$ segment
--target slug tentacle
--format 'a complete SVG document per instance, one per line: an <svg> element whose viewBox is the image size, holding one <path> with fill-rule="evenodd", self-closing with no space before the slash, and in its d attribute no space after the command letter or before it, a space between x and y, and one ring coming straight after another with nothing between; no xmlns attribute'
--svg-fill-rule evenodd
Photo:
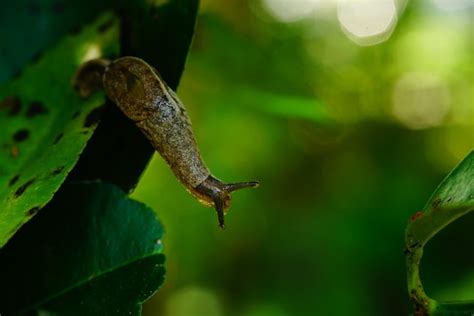
<svg viewBox="0 0 474 316"><path fill-rule="evenodd" d="M246 182L234 183L226 184L226 188L228 192L232 192L240 189L247 188L254 188L258 187L259 183L260 182L254 181L248 181L250 182Z"/></svg>
<svg viewBox="0 0 474 316"><path fill-rule="evenodd" d="M111 62L104 59L97 59L89 61L83 64L76 73L73 79L73 87L77 90L81 97L88 97L98 89L103 88L109 99L118 106L127 117L132 120L166 161L176 176L183 184L199 201L208 206L214 206L216 210L220 227L224 229L224 215L230 204L232 192L240 189L258 187L258 181L225 184L211 175L200 154L195 140L191 124L185 108L174 91L162 80L157 70L141 59L134 57L122 57Z"/></svg>

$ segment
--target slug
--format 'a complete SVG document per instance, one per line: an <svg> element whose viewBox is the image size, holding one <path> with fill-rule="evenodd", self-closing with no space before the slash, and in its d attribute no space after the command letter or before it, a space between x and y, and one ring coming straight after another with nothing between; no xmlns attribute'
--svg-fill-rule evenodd
<svg viewBox="0 0 474 316"><path fill-rule="evenodd" d="M216 210L220 227L224 229L224 216L230 205L232 191L244 188L258 187L258 182L254 181L237 183L224 183L212 175L203 160L197 146L189 117L183 104L173 90L169 88L160 76L158 71L141 59L134 57L121 57L111 62L104 59L94 59L83 64L77 71L73 78L73 86L82 98L86 98L99 89L103 88L108 98L119 107L126 116L133 121L160 154L166 161L177 178L193 196L206 206L213 206Z"/></svg>

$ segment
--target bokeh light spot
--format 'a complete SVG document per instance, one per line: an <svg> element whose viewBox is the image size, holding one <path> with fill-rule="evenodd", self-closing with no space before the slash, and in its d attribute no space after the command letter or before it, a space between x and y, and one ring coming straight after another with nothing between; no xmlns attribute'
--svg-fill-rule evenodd
<svg viewBox="0 0 474 316"><path fill-rule="evenodd" d="M286 22L293 22L298 21L311 16L320 4L321 0L263 0L263 4L268 11L276 18L281 21Z"/></svg>
<svg viewBox="0 0 474 316"><path fill-rule="evenodd" d="M449 11L453 11L462 10L474 5L474 1L470 0L433 0L434 3L439 9Z"/></svg>
<svg viewBox="0 0 474 316"><path fill-rule="evenodd" d="M452 75L454 69L458 69L470 61L472 57L469 52L470 50L468 37L463 31L465 27L461 18L456 21L449 22L449 28L440 23L442 21L442 17L434 19L421 21L418 28L406 32L397 38L394 49L396 60L400 68L410 71L423 72L434 72L441 73L445 75ZM446 19L443 23L447 23Z"/></svg>
<svg viewBox="0 0 474 316"><path fill-rule="evenodd" d="M389 38L396 24L398 17L396 5L393 0L356 0L343 0L339 2L337 11L339 23L346 34L351 40L360 45L366 46L381 43Z"/></svg>
<svg viewBox="0 0 474 316"><path fill-rule="evenodd" d="M401 77L396 84L393 93L393 115L401 122L408 127L414 129L422 129L440 125L447 116L450 105L450 97L449 90L446 83L440 78L430 73L408 73Z"/></svg>

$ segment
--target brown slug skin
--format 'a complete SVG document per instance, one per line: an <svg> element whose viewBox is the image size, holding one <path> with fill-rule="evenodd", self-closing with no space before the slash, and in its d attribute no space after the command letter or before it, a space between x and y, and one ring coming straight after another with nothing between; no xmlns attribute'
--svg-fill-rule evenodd
<svg viewBox="0 0 474 316"><path fill-rule="evenodd" d="M211 175L200 154L193 133L192 126L184 106L177 96L166 84L154 68L141 59L134 57L122 57L112 62L102 59L97 59L87 62L80 67L73 79L73 85L82 97L87 97L102 86L108 96L122 111L129 118L134 121L155 148L168 163L175 175L192 194L201 202L206 205L215 207L217 212L220 226L224 228L224 214L230 205L231 198L230 193L238 189L257 186L258 182L249 182L230 184L225 184Z"/></svg>

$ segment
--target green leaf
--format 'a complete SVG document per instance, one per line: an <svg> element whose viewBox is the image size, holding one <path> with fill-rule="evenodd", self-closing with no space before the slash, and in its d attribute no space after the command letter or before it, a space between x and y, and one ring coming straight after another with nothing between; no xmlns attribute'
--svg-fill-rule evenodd
<svg viewBox="0 0 474 316"><path fill-rule="evenodd" d="M95 182L64 185L45 210L22 228L0 252L0 278L2 282L0 293L0 315L17 315L34 311L43 315L137 315L140 310L140 304L157 290L164 278L164 258L161 241L163 230L153 211L141 203L128 199L123 191L111 184Z"/></svg>
<svg viewBox="0 0 474 316"><path fill-rule="evenodd" d="M34 64L29 65L18 79L12 81L0 88L0 117L0 125L2 129L0 136L0 248L27 221L50 200L75 164L96 126L97 121L100 117L100 107L104 101L103 94L98 94L86 101L80 99L71 86L71 77L84 59L92 54L106 54L116 52L118 35L115 27L102 32L100 27L105 23L117 23L113 16L107 14L88 27L79 35L66 38Z"/></svg>
<svg viewBox="0 0 474 316"><path fill-rule="evenodd" d="M474 152L471 152L442 182L436 190L424 208L422 212L418 212L411 217L406 230L406 244L408 285L410 296L414 302L415 306L415 311L421 315L450 315L456 311L464 311L468 310L474 313L473 302L457 303L439 303L433 299L427 296L423 288L419 274L419 266L423 252L423 248L428 241L437 233L455 220L466 214L474 209Z"/></svg>

